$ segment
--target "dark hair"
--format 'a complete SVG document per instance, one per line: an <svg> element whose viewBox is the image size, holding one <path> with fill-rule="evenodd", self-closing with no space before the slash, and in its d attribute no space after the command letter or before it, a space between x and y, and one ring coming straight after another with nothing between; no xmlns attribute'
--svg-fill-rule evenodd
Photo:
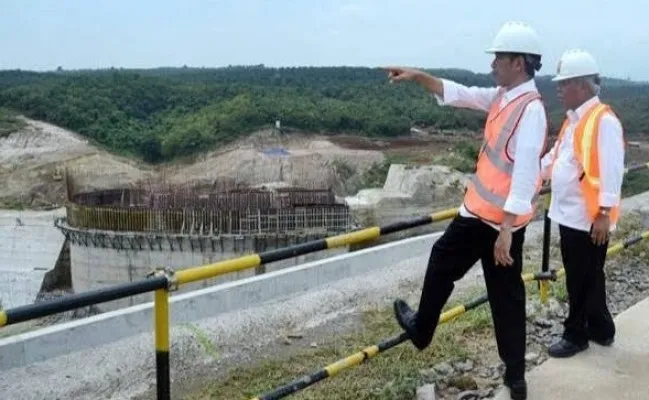
<svg viewBox="0 0 649 400"><path fill-rule="evenodd" d="M525 54L523 55L525 63L525 68L526 72L532 79L535 75L535 71L539 71L542 68L541 57L542 56L538 55Z"/></svg>
<svg viewBox="0 0 649 400"><path fill-rule="evenodd" d="M531 78L534 78L535 72L540 70L542 66L541 60L541 56L537 55L522 53L508 53L508 56L513 59L519 56L523 58L525 70L526 74Z"/></svg>

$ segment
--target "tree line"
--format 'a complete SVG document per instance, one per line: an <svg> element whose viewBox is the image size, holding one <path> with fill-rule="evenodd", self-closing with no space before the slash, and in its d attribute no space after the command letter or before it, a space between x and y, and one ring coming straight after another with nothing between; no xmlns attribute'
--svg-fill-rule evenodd
<svg viewBox="0 0 649 400"><path fill-rule="evenodd" d="M446 129L479 130L484 123L484 113L437 106L432 96L413 84L390 85L381 69L354 67L306 67L272 68L257 65L220 68L161 68L137 70L115 69L46 72L42 73L18 70L0 71L0 107L71 129L114 151L155 163L195 154L221 144L225 144L261 127L269 127L278 119L284 126L315 133L348 133L377 137L407 135L412 126ZM611 103L622 119L629 134L643 134L649 131L649 84L604 78L602 98ZM558 129L564 114L557 101L554 85L548 77L538 77L537 82L549 112L552 130ZM434 74L468 85L491 86L494 80L488 75L457 69L430 70Z"/></svg>

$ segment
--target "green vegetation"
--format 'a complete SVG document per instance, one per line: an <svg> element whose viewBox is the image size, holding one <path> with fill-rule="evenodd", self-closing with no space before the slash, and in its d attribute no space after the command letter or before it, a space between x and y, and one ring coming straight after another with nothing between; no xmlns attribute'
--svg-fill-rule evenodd
<svg viewBox="0 0 649 400"><path fill-rule="evenodd" d="M474 172L479 151L479 146L476 144L467 140L465 140L455 144L452 152L439 157L439 158L432 160L435 164L445 165L464 173L469 173Z"/></svg>
<svg viewBox="0 0 649 400"><path fill-rule="evenodd" d="M27 124L23 120L16 117L15 113L3 108L0 108L0 138L9 136L10 134L19 130L23 128Z"/></svg>
<svg viewBox="0 0 649 400"><path fill-rule="evenodd" d="M649 190L649 175L646 170L641 170L639 171L629 172L625 177L622 187L622 197L629 197Z"/></svg>
<svg viewBox="0 0 649 400"><path fill-rule="evenodd" d="M368 364L351 368L334 377L325 380L292 396L296 399L309 400L332 399L352 399L409 400L415 397L416 388L425 383L431 383L435 378L432 368L435 364L444 361L459 361L485 352L485 341L492 341L492 324L489 306L483 305L441 326L437 330L434 342L423 352L419 352L409 342L392 349L372 359ZM337 335L331 342L314 349L305 349L284 359L268 359L253 367L244 367L231 370L224 379L216 381L200 391L186 396L185 400L202 399L249 399L347 356L400 332L391 308L365 312L358 331ZM482 290L477 288L462 296L463 303L482 294ZM455 301L445 309L458 305L459 301Z"/></svg>
<svg viewBox="0 0 649 400"><path fill-rule="evenodd" d="M407 135L411 126L430 126L442 129L480 129L484 121L483 113L439 107L430 95L414 84L389 85L383 71L378 69L350 67L323 67L267 68L263 66L249 66L214 69L166 68L143 70L106 70L40 73L24 71L0 71L0 106L21 112L30 117L50 122L78 132L111 150L153 162L160 162L194 154L231 141L253 130L271 126L277 118L287 127L313 132L354 133L377 137ZM649 130L649 85L605 78L603 98L613 104L624 120L627 133L642 133ZM494 82L489 75L454 69L431 71L438 75L469 85L490 86ZM557 127L564 116L557 102L554 86L547 77L540 77L538 85L549 108L553 127Z"/></svg>

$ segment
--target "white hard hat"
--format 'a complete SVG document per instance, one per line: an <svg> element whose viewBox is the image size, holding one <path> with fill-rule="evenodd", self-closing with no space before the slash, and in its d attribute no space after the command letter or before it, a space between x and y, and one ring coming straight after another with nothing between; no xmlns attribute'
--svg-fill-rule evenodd
<svg viewBox="0 0 649 400"><path fill-rule="evenodd" d="M541 56L541 51L540 40L534 29L528 24L524 22L510 21L503 25L492 43L492 47L486 50L487 53L507 52L508 53L521 53Z"/></svg>
<svg viewBox="0 0 649 400"><path fill-rule="evenodd" d="M596 62L593 56L586 51L578 49L572 49L564 52L557 66L557 75L551 80L556 81L560 81L573 78L587 76L599 75L599 70Z"/></svg>

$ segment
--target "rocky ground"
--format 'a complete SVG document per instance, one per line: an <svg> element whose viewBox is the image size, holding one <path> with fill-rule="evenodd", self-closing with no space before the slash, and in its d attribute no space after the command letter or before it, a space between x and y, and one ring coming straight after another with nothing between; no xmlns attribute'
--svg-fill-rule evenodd
<svg viewBox="0 0 649 400"><path fill-rule="evenodd" d="M494 362L495 355L495 345L488 345L489 350L473 357L455 362L442 362L427 370L420 371L427 384L418 389L418 399L422 400L441 399L474 400L494 397L497 388L501 385L504 369L499 361ZM555 294L546 305L541 305L537 296L528 303L528 352L526 358L528 365L528 370L542 363L548 358L546 350L548 346L558 340L563 330L563 321L567 315L568 308L566 294L563 288L565 281L562 279L553 284ZM615 316L649 295L649 267L644 249L639 249L632 256L619 259L610 258L607 274L607 291L610 311Z"/></svg>

